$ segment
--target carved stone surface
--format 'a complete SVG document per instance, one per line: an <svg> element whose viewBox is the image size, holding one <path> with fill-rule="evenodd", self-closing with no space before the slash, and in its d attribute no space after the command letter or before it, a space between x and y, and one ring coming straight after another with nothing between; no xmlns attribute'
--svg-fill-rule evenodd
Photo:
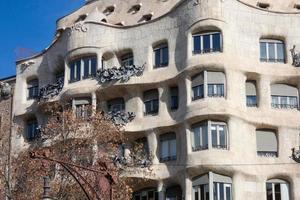
<svg viewBox="0 0 300 200"><path fill-rule="evenodd" d="M88 29L84 23L85 22L81 21L76 23L71 27L71 32L77 31L80 32L87 32L88 30Z"/></svg>
<svg viewBox="0 0 300 200"><path fill-rule="evenodd" d="M23 63L20 65L22 73L24 71L30 66L36 63L35 62L35 61L30 60L28 61L27 61Z"/></svg>
<svg viewBox="0 0 300 200"><path fill-rule="evenodd" d="M300 67L300 52L296 52L295 50L296 46L294 45L292 49L290 50L292 55L293 62L292 65L294 65L296 67Z"/></svg>
<svg viewBox="0 0 300 200"><path fill-rule="evenodd" d="M292 149L292 159L297 162L300 163L300 148L299 146L299 150L295 150L295 148Z"/></svg>
<svg viewBox="0 0 300 200"><path fill-rule="evenodd" d="M0 82L0 96L3 98L9 98L11 94L11 90L12 90L11 86L7 83Z"/></svg>
<svg viewBox="0 0 300 200"><path fill-rule="evenodd" d="M124 126L130 122L135 118L135 114L132 112L116 111L111 111L107 113L106 117L110 120L115 124L119 126Z"/></svg>
<svg viewBox="0 0 300 200"><path fill-rule="evenodd" d="M126 66L122 66L118 68L116 67L106 69L102 69L97 71L97 79L98 79L100 83L104 83L112 81L116 81L120 80L125 82L129 80L130 78L130 77L142 75L145 68L145 64L140 67L136 66L137 65Z"/></svg>
<svg viewBox="0 0 300 200"><path fill-rule="evenodd" d="M40 87L39 96L39 100L41 101L45 101L50 99L53 98L53 97L58 95L62 89L64 85L64 84L63 80L58 80L57 82L53 84L49 84L41 88Z"/></svg>

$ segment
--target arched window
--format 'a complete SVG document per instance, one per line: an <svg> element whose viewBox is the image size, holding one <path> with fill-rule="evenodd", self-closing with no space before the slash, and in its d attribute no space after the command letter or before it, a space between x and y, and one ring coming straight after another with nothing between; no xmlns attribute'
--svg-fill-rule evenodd
<svg viewBox="0 0 300 200"><path fill-rule="evenodd" d="M211 199L218 200L231 200L232 198L232 181L231 177L229 177L213 173L214 172L208 172L210 173L194 178L192 184L193 188L193 200L207 200ZM213 187L213 194L209 192L211 187L212 189Z"/></svg>
<svg viewBox="0 0 300 200"><path fill-rule="evenodd" d="M280 40L268 39L261 39L260 42L260 61L263 62L277 62L284 63L285 61L285 51L284 42Z"/></svg>
<svg viewBox="0 0 300 200"><path fill-rule="evenodd" d="M82 118L86 119L87 117L91 115L91 99L87 97L88 98L79 98L73 99L72 104L74 105L72 105L75 112L76 117L78 118Z"/></svg>
<svg viewBox="0 0 300 200"><path fill-rule="evenodd" d="M193 34L193 53L196 54L201 54L215 52L221 52L222 50L222 40L221 33L218 31L212 31L214 32L209 32Z"/></svg>
<svg viewBox="0 0 300 200"><path fill-rule="evenodd" d="M143 97L145 109L145 115L156 114L158 113L159 109L159 97L158 90L156 89L150 89L152 90L145 91Z"/></svg>
<svg viewBox="0 0 300 200"><path fill-rule="evenodd" d="M257 150L257 154L258 156L271 157L277 157L278 155L278 145L276 133L274 130L269 130L259 129L257 130L256 131L256 136Z"/></svg>
<svg viewBox="0 0 300 200"><path fill-rule="evenodd" d="M256 86L256 82L254 81L246 81L246 103L247 107L256 107L257 105L257 97Z"/></svg>
<svg viewBox="0 0 300 200"><path fill-rule="evenodd" d="M272 101L271 105L273 108L288 109L288 108L293 109L297 109L298 107L298 89L295 87L290 86L285 84L273 84L275 85L271 85L271 95Z"/></svg>
<svg viewBox="0 0 300 200"><path fill-rule="evenodd" d="M27 82L27 99L35 99L39 97L39 80L37 79L33 79Z"/></svg>
<svg viewBox="0 0 300 200"><path fill-rule="evenodd" d="M289 183L283 180L279 179L271 179L267 181L266 186L266 194L267 200L289 200Z"/></svg>

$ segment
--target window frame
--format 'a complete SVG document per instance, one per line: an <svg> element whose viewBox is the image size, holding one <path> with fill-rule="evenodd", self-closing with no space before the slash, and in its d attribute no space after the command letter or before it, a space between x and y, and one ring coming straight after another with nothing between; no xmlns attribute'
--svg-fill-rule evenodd
<svg viewBox="0 0 300 200"><path fill-rule="evenodd" d="M215 149L220 150L229 150L229 135L228 126L226 122L213 120L205 120L198 123L192 125L191 134L192 153L193 152ZM198 147L196 146L195 133L195 129L200 129L202 126L202 130L205 128L206 132L206 136L203 136L203 132L201 132L201 135L199 135L200 140L198 143L201 145ZM213 131L212 126L217 126L216 132L217 134L217 145L213 145ZM224 130L225 138L225 144L221 146L221 142L220 126L223 126ZM207 144L208 145L203 146L203 138L206 138Z"/></svg>
<svg viewBox="0 0 300 200"><path fill-rule="evenodd" d="M123 97L116 97L118 98L114 98L107 101L107 107L109 112L121 112L126 110L126 105L125 101ZM114 109L116 106L122 108L120 109ZM117 103L115 102L120 101Z"/></svg>
<svg viewBox="0 0 300 200"><path fill-rule="evenodd" d="M153 47L153 68L156 69L166 67L169 65L169 61L170 57L169 52L169 46L167 42L163 42L165 43L162 43ZM164 60L164 49L167 49L167 60L165 63ZM159 64L156 63L156 52L159 51Z"/></svg>
<svg viewBox="0 0 300 200"><path fill-rule="evenodd" d="M128 54L124 54L121 58L120 61L121 59L121 66L126 67L135 65L134 64L134 57L133 53L126 53ZM131 63L133 64L130 64Z"/></svg>
<svg viewBox="0 0 300 200"><path fill-rule="evenodd" d="M97 73L98 65L98 56L95 54L90 54L92 55L87 55L79 56L69 61L68 65L69 67L69 83L78 82L76 81L84 80L89 78L96 77ZM86 60L88 63L88 65L86 65ZM93 66L93 61L95 62Z"/></svg>
<svg viewBox="0 0 300 200"><path fill-rule="evenodd" d="M192 34L192 36L193 52L192 50L193 55L203 54L212 53L222 52L223 50L223 41L222 32L217 30L213 31L209 31L197 33ZM214 34L218 34L219 36L220 42L219 46L220 45L219 49L215 50L214 45L213 36ZM209 51L205 50L204 47L204 36L208 36L209 34L210 46ZM200 50L196 51L195 48L195 37L200 37Z"/></svg>
<svg viewBox="0 0 300 200"><path fill-rule="evenodd" d="M177 160L177 138L175 133L173 132L169 133L168 133L160 135L160 162L164 162L173 161ZM168 152L166 157L163 157L163 143L166 142L167 142L168 148L167 150ZM175 142L175 155L171 155L172 147L174 140Z"/></svg>
<svg viewBox="0 0 300 200"><path fill-rule="evenodd" d="M26 139L27 141L31 141L35 140L38 136L39 135L38 126L39 126L38 123L37 119L33 119L26 121ZM29 131L29 127L30 129L30 134Z"/></svg>
<svg viewBox="0 0 300 200"><path fill-rule="evenodd" d="M266 199L268 199L268 185L271 185L271 190L272 200L276 200L276 196L275 185L279 185L280 189L280 197L282 197L281 194L282 196L281 184L286 185L286 186L288 190L288 200L290 199L290 186L289 182L285 181L286 180L276 179L271 179L267 181L266 182Z"/></svg>
<svg viewBox="0 0 300 200"><path fill-rule="evenodd" d="M274 39L262 38L259 40L260 52L260 62L275 63L286 63L286 52L285 42L282 40ZM274 54L275 58L274 59L270 58L270 53L269 49L270 44L274 44ZM283 48L282 46L283 53L282 51L283 57L283 59L279 59L278 57L279 55L278 48L278 44L282 44ZM262 58L262 48L261 44L264 43L266 44L265 50L266 52L266 58Z"/></svg>
<svg viewBox="0 0 300 200"><path fill-rule="evenodd" d="M159 91L156 89L149 89L151 90L144 91L143 94L144 113L145 116L150 115L158 115L159 113ZM145 98L146 94L151 92L155 92L156 93L156 97L154 98L146 98L148 100L145 100ZM151 109L149 110L147 110L147 109L150 104Z"/></svg>
<svg viewBox="0 0 300 200"><path fill-rule="evenodd" d="M271 104L272 108L285 109L297 109L297 110L299 109L299 105L298 100L299 102L298 96L293 96L277 95L271 95ZM290 100L293 98L297 99L295 100L296 104L291 104L291 102L294 102ZM282 102L283 100L281 99L286 98L286 104L283 104ZM279 102L275 104L273 101L276 97L277 100Z"/></svg>
<svg viewBox="0 0 300 200"><path fill-rule="evenodd" d="M178 109L179 107L179 87L177 86L173 86L169 88L170 94L170 109L173 111ZM174 94L175 93L177 94Z"/></svg>
<svg viewBox="0 0 300 200"><path fill-rule="evenodd" d="M37 79L32 79L31 81L27 81L27 100L37 99L39 96L39 80Z"/></svg>

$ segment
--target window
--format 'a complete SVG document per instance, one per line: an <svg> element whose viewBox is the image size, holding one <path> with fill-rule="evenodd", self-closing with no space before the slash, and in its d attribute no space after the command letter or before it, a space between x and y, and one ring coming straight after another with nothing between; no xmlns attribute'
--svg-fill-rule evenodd
<svg viewBox="0 0 300 200"><path fill-rule="evenodd" d="M161 136L160 137L160 159L162 162L167 161L176 160L176 137L175 133L167 133L169 134L165 134Z"/></svg>
<svg viewBox="0 0 300 200"><path fill-rule="evenodd" d="M272 101L271 105L273 108L286 109L298 109L298 88L283 84L273 84L275 85L271 85L271 97Z"/></svg>
<svg viewBox="0 0 300 200"><path fill-rule="evenodd" d="M39 97L39 84L38 79L33 79L35 80L32 80L27 83L27 87L28 93L27 95L28 99L35 99Z"/></svg>
<svg viewBox="0 0 300 200"><path fill-rule="evenodd" d="M260 58L261 62L279 62L284 63L285 61L285 55L284 44L282 41L278 40L265 39L261 39L260 42Z"/></svg>
<svg viewBox="0 0 300 200"><path fill-rule="evenodd" d="M227 149L227 145L228 141L227 136L227 128L226 123L222 122L216 122L212 121L208 121L199 123L192 126L192 150L195 151L204 150L210 148L223 149ZM208 139L211 138L211 140Z"/></svg>
<svg viewBox="0 0 300 200"><path fill-rule="evenodd" d="M158 90L156 89L151 89L153 90L149 90L145 92L144 93L144 101L145 111L145 115L153 114L157 114L159 110L159 102L158 98L159 98Z"/></svg>
<svg viewBox="0 0 300 200"><path fill-rule="evenodd" d="M75 114L77 118L82 118L86 119L91 114L90 111L90 106L91 104L90 99L80 98L82 99L78 98L80 99L74 99L73 102L73 107L75 111Z"/></svg>
<svg viewBox="0 0 300 200"><path fill-rule="evenodd" d="M169 59L168 45L167 44L163 44L154 48L154 68L164 67L168 65Z"/></svg>
<svg viewBox="0 0 300 200"><path fill-rule="evenodd" d="M96 76L97 66L97 57L95 56L93 57L87 57L83 58L84 68L84 73L83 78L87 78L94 77Z"/></svg>
<svg viewBox="0 0 300 200"><path fill-rule="evenodd" d="M27 120L26 127L26 139L29 141L31 141L37 138L39 133L38 124L37 120L36 119L32 119L28 121Z"/></svg>
<svg viewBox="0 0 300 200"><path fill-rule="evenodd" d="M166 189L166 200L178 200L182 199L182 191L180 186L172 186L174 187L170 187Z"/></svg>
<svg viewBox="0 0 300 200"><path fill-rule="evenodd" d="M247 107L256 107L257 105L256 87L256 85L255 81L246 81L246 103Z"/></svg>
<svg viewBox="0 0 300 200"><path fill-rule="evenodd" d="M193 186L193 200L207 200L211 199L218 200L231 200L232 198L232 179L229 177L209 172L208 174L197 177L194 179L192 184ZM211 187L213 192L212 194L209 192Z"/></svg>
<svg viewBox="0 0 300 200"><path fill-rule="evenodd" d="M158 192L154 189L144 189L146 190L142 190L138 192L135 192L133 195L133 199L136 200L158 200Z"/></svg>
<svg viewBox="0 0 300 200"><path fill-rule="evenodd" d="M199 99L204 98L204 74L203 72L197 75L192 78L192 100L196 100Z"/></svg>
<svg viewBox="0 0 300 200"><path fill-rule="evenodd" d="M211 129L212 147L214 148L223 149L227 149L227 139L226 128L225 124L216 123L212 122L211 125Z"/></svg>
<svg viewBox="0 0 300 200"><path fill-rule="evenodd" d="M192 130L193 134L192 135L193 137L192 150L195 151L208 149L208 136L207 123L200 123L202 124L197 124L193 126Z"/></svg>
<svg viewBox="0 0 300 200"><path fill-rule="evenodd" d="M85 79L91 77L95 77L97 72L97 57L95 56L86 56L72 61L72 62L69 63L70 69L70 82L73 82L81 80L81 71L83 70L83 76L82 78Z"/></svg>
<svg viewBox="0 0 300 200"><path fill-rule="evenodd" d="M219 32L211 32L207 33L199 34L194 34L193 37L193 48L194 46L193 53L196 54L201 54L215 52L221 52L222 44L221 33Z"/></svg>
<svg viewBox="0 0 300 200"><path fill-rule="evenodd" d="M171 110L175 110L178 109L179 98L178 93L178 88L177 86L175 87L171 87L170 90L170 108Z"/></svg>
<svg viewBox="0 0 300 200"><path fill-rule="evenodd" d="M270 179L272 180L268 180L266 184L266 192L267 200L289 200L289 185L286 181L278 179Z"/></svg>
<svg viewBox="0 0 300 200"><path fill-rule="evenodd" d="M225 76L223 72L214 72L208 71L206 72L207 76L207 96L210 97L224 97L224 90L225 80Z"/></svg>
<svg viewBox="0 0 300 200"><path fill-rule="evenodd" d="M224 97L225 95L225 76L223 72L221 72L205 71L197 75L192 78L192 101L204 98L205 96L210 97Z"/></svg>
<svg viewBox="0 0 300 200"><path fill-rule="evenodd" d="M121 60L121 66L130 66L134 65L134 58L132 53L131 53L129 54L128 54L122 57Z"/></svg>
<svg viewBox="0 0 300 200"><path fill-rule="evenodd" d="M115 111L113 112L120 111L124 111L125 109L125 103L123 98L118 98L110 100L107 103L109 112L110 111Z"/></svg>
<svg viewBox="0 0 300 200"><path fill-rule="evenodd" d="M276 135L275 131L271 130L256 130L256 136L257 150L257 154L258 156L269 157L277 157L278 155L278 144Z"/></svg>

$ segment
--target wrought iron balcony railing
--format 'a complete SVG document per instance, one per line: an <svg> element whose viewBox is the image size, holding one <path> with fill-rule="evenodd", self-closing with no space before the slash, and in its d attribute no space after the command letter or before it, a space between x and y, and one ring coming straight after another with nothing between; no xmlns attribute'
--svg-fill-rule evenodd
<svg viewBox="0 0 300 200"><path fill-rule="evenodd" d="M0 101L2 97L3 98L9 98L11 94L12 89L10 85L7 83L0 82Z"/></svg>
<svg viewBox="0 0 300 200"><path fill-rule="evenodd" d="M135 113L131 112L119 111L111 111L106 114L107 119L111 120L113 123L119 126L124 126L133 120L135 117L136 116Z"/></svg>
<svg viewBox="0 0 300 200"><path fill-rule="evenodd" d="M257 151L257 155L263 157L278 157L278 152L272 151Z"/></svg>
<svg viewBox="0 0 300 200"><path fill-rule="evenodd" d="M296 46L295 44L292 49L289 51L291 51L293 63L291 64L294 65L296 67L300 67L300 52L295 53L297 52L295 50Z"/></svg>
<svg viewBox="0 0 300 200"><path fill-rule="evenodd" d="M40 87L39 96L39 101L45 101L50 99L56 96L60 93L63 88L64 84L64 81L62 80L58 80L56 83L50 84L47 85L41 88Z"/></svg>
<svg viewBox="0 0 300 200"><path fill-rule="evenodd" d="M135 65L133 65L127 66L127 65L119 67L120 68L115 67L106 69L101 69L97 71L97 75L96 77L99 81L101 83L106 83L112 81L116 81L120 80L124 82L127 82L130 78L134 76L138 76L142 75L145 68L145 64L140 67Z"/></svg>

